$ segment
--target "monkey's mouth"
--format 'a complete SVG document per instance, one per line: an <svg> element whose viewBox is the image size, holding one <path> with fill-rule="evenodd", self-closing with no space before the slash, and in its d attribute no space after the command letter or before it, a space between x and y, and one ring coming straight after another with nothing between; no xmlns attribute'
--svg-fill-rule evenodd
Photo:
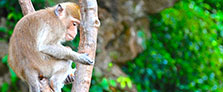
<svg viewBox="0 0 223 92"><path fill-rule="evenodd" d="M73 35L69 34L67 34L67 40L71 40L75 37Z"/></svg>

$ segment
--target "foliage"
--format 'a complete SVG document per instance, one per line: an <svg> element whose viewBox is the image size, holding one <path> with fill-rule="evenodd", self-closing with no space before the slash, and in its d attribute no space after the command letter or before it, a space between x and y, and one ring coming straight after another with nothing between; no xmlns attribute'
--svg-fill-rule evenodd
<svg viewBox="0 0 223 92"><path fill-rule="evenodd" d="M90 92L106 92L104 91L109 92L114 92L114 90L119 92L120 91L116 89L117 85L117 81L112 79L113 78L107 78L103 76L102 75L100 72L97 72L93 71L92 79L91 83ZM108 66L108 71L110 71L112 66L114 65L111 63L108 64L109 68Z"/></svg>
<svg viewBox="0 0 223 92"><path fill-rule="evenodd" d="M8 40L10 37L13 31L13 29L17 22L18 21L22 18L23 15L22 14L21 9L19 5L17 0L1 0L0 3L0 10L1 8L0 15L1 17L5 17L6 19L6 26L2 26L0 27L0 31L1 35L0 36L0 40ZM48 4L48 5L52 5L55 3L51 0L46 1L44 0L32 0L33 5L34 5L36 10L38 10L42 8Z"/></svg>
<svg viewBox="0 0 223 92"><path fill-rule="evenodd" d="M123 68L129 75L135 84L139 92L146 92L150 91L155 92L172 92L176 91L193 92L202 92L211 91L218 92L223 90L222 80L223 76L222 72L223 68L222 64L223 60L223 45L222 41L223 33L223 14L221 5L223 4L221 0L184 0L179 2L172 8L166 9L159 14L155 14L148 17L151 22L151 39L146 42L146 50L142 53L135 59L134 58L134 63L130 62L127 66Z"/></svg>
<svg viewBox="0 0 223 92"><path fill-rule="evenodd" d="M6 91L10 88L7 87L9 87L7 83L3 83L2 86L1 92L8 92Z"/></svg>
<svg viewBox="0 0 223 92"><path fill-rule="evenodd" d="M92 80L91 86L92 85L90 89L90 92L106 92L104 91L108 92L112 92L112 90L110 89L117 87L116 81L108 78L102 77L104 78L96 77L94 74Z"/></svg>
<svg viewBox="0 0 223 92"><path fill-rule="evenodd" d="M130 79L131 78L121 76L117 78L117 82L120 83L121 88L125 88L127 84L127 87L132 88L132 83Z"/></svg>
<svg viewBox="0 0 223 92"><path fill-rule="evenodd" d="M11 35L13 30L12 29L15 25L15 24L22 16L22 14L19 9L20 9L19 5L17 1L1 0L0 3L0 7L1 11L0 12L0 16L5 17L6 19L6 25L7 27L2 26L0 27L0 31L1 35L0 36L2 40L8 40L10 36Z"/></svg>

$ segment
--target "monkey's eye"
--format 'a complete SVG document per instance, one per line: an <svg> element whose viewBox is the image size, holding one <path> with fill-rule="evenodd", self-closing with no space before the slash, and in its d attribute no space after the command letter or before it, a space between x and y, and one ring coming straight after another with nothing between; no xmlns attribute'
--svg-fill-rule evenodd
<svg viewBox="0 0 223 92"><path fill-rule="evenodd" d="M77 23L75 22L74 21L73 26L77 26Z"/></svg>

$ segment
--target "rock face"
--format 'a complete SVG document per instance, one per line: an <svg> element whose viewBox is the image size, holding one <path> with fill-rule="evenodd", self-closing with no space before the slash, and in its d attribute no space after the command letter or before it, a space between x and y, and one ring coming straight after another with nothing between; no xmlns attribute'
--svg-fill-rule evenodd
<svg viewBox="0 0 223 92"><path fill-rule="evenodd" d="M148 18L147 17L149 13L157 13L164 9L165 8L172 6L177 0L98 0L99 10L99 18L101 22L101 26L98 33L98 38L97 53L95 71L96 75L99 74L99 75L104 74L104 76L107 76L115 78L119 77L120 75L125 76L126 76L118 66L118 65L123 64L130 60L134 59L142 50L143 52L143 46L142 44L144 39L150 37L149 22ZM108 64L112 62L113 63L113 67L108 71ZM144 33L146 37L145 38L141 37L138 35L141 31L142 32ZM131 88L133 89L125 89L132 92L136 91L135 87Z"/></svg>
<svg viewBox="0 0 223 92"><path fill-rule="evenodd" d="M150 13L157 13L166 8L173 6L176 1L179 1L177 0L144 0L145 4L144 5L144 11Z"/></svg>
<svg viewBox="0 0 223 92"><path fill-rule="evenodd" d="M143 28L145 32L149 34L149 27L148 29L149 24L148 20L145 16L144 12L141 10L143 6L142 2L134 2L131 0L127 1L121 0L101 0L99 1L98 2L100 7L99 10L99 18L101 21L101 26L99 30L98 43L98 50L102 51L106 51L109 57L110 56L112 60L113 61L119 63L124 63L128 60L133 59L137 54L138 53L142 51L140 39L137 35L137 31Z"/></svg>

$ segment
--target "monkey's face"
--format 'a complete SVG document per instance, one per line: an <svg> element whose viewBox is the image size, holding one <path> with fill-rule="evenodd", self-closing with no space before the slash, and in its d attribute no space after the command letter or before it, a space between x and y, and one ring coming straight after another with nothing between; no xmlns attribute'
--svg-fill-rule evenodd
<svg viewBox="0 0 223 92"><path fill-rule="evenodd" d="M80 23L80 21L74 18L70 18L72 19L69 19L67 26L67 31L65 37L66 40L68 41L72 40L76 37L78 26Z"/></svg>
<svg viewBox="0 0 223 92"><path fill-rule="evenodd" d="M75 37L77 33L77 29L79 24L80 24L80 19L79 21L80 14L79 10L80 10L79 6L74 3L65 3L67 4L63 3L65 4L58 4L58 5L53 8L55 8L54 12L57 17L58 15L58 17L62 22L65 25L66 29L65 40L68 41L73 40Z"/></svg>

